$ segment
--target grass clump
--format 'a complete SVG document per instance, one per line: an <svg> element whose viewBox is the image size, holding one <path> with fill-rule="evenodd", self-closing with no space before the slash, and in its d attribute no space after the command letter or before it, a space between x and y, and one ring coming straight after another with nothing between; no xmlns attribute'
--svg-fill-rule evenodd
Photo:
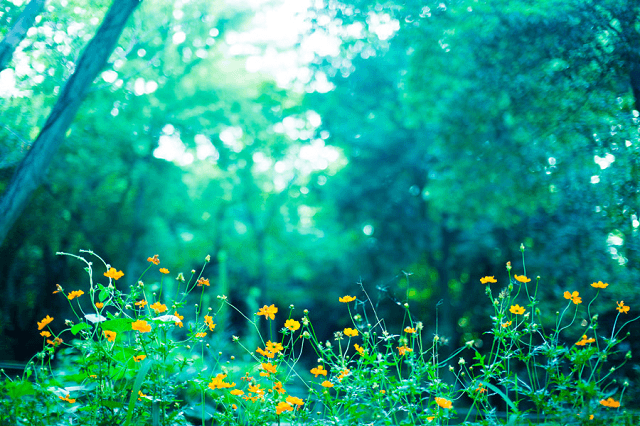
<svg viewBox="0 0 640 426"><path fill-rule="evenodd" d="M561 296L568 301L551 324L543 322L538 294L540 279L514 274L509 262L504 286L494 277L481 277L491 309L490 348L482 352L474 340L443 357L443 339L437 332L429 336L422 322L415 319L407 302L403 305L405 322L397 330L388 328L361 285L359 296L345 295L337 300L349 313L350 322L335 332L332 340L321 341L314 330L311 312L305 310L299 316L291 305L285 319L276 304L265 305L249 316L231 304L225 295L218 296L215 308L209 304L210 281L194 270L187 281L182 273L171 279L167 268L158 268L159 256L148 257L149 266L126 294L114 285L124 274L90 251L81 252L99 260L99 267L82 256L70 255L83 262L89 278L88 286L67 291L59 285L55 292L66 298L76 318L64 321L65 327L51 327L56 317L47 315L36 327L43 339L43 349L32 358L20 378L5 376L0 385L0 423L20 425L126 425L267 425L283 423L305 425L348 425L545 424L634 424L638 419L624 409L624 393L630 383L612 379L621 365L611 366L608 360L627 336L622 329L639 317L628 319L631 308L622 301L616 302L617 315L611 330L600 330L595 300L609 285L600 281L579 289L567 289ZM232 336L234 347L226 349L228 335L215 326L225 306L240 312L254 331L254 338ZM158 275L159 291L146 291L143 279L146 273ZM315 360L312 366L303 363L312 353ZM198 298L198 304L188 303L190 295ZM620 364L626 363L632 356L627 352ZM577 322L580 311L588 318Z"/></svg>

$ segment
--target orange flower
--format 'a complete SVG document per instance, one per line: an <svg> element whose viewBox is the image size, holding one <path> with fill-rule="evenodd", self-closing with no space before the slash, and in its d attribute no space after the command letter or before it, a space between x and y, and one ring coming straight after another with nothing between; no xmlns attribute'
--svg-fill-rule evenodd
<svg viewBox="0 0 640 426"><path fill-rule="evenodd" d="M282 345L283 344L277 343L279 342L274 343L270 341L267 341L266 345L266 349L270 352L274 353L274 354L279 352L283 350L284 349Z"/></svg>
<svg viewBox="0 0 640 426"><path fill-rule="evenodd" d="M179 315L180 314L176 311L175 310L174 315L180 320L175 322L175 325L178 325L181 329L183 326L182 320L185 318L183 316Z"/></svg>
<svg viewBox="0 0 640 426"><path fill-rule="evenodd" d="M201 278L197 281L197 286L210 286L209 279Z"/></svg>
<svg viewBox="0 0 640 426"><path fill-rule="evenodd" d="M494 276L486 276L482 278L481 277L480 282L483 284L491 283L495 283L498 281L496 280L495 280Z"/></svg>
<svg viewBox="0 0 640 426"><path fill-rule="evenodd" d="M196 333L195 337L200 338L202 338L206 336L208 334L205 332L198 332L200 333Z"/></svg>
<svg viewBox="0 0 640 426"><path fill-rule="evenodd" d="M81 290L76 290L78 291L73 291L68 294L68 299L71 300L75 298L75 297L79 297L85 293Z"/></svg>
<svg viewBox="0 0 640 426"><path fill-rule="evenodd" d="M275 354L272 352L263 350L259 346L256 350L258 353L271 359L272 358L274 358Z"/></svg>
<svg viewBox="0 0 640 426"><path fill-rule="evenodd" d="M621 313L625 313L625 314L629 312L630 308L629 306L625 306L624 303L624 301L619 301L621 302L615 302L617 303L617 307L616 309Z"/></svg>
<svg viewBox="0 0 640 426"><path fill-rule="evenodd" d="M234 389L230 391L230 395L231 394L235 396L240 396L244 394L245 393L241 390L237 389Z"/></svg>
<svg viewBox="0 0 640 426"><path fill-rule="evenodd" d="M159 255L157 254L152 257L148 257L147 260L147 261L152 263L156 265L160 264Z"/></svg>
<svg viewBox="0 0 640 426"><path fill-rule="evenodd" d="M210 316L206 315L204 318L206 324L209 328L211 332L212 331L215 329L216 325L216 324L213 323L213 318Z"/></svg>
<svg viewBox="0 0 640 426"><path fill-rule="evenodd" d="M357 330L350 328L345 328L343 331L346 336L350 337L354 337L358 336L359 332Z"/></svg>
<svg viewBox="0 0 640 426"><path fill-rule="evenodd" d="M288 319L283 326L293 332L299 329L300 327L300 323L297 321L293 319Z"/></svg>
<svg viewBox="0 0 640 426"><path fill-rule="evenodd" d="M259 310L257 313L258 316L263 315L267 318L273 320L275 319L275 315L278 311L278 308L273 305L275 304L273 304L269 306L265 305L261 308Z"/></svg>
<svg viewBox="0 0 640 426"><path fill-rule="evenodd" d="M596 341L595 338L587 338L587 336L585 335L583 335L580 341L576 342L575 345L582 346L584 346L589 343L593 343Z"/></svg>
<svg viewBox="0 0 640 426"><path fill-rule="evenodd" d="M40 322L37 322L38 328L38 330L41 330L46 326L53 321L54 318L53 318L48 315Z"/></svg>
<svg viewBox="0 0 640 426"><path fill-rule="evenodd" d="M103 309L101 308L105 305L101 302L96 302L98 303L95 303L96 308L101 309Z"/></svg>
<svg viewBox="0 0 640 426"><path fill-rule="evenodd" d="M259 394L257 395L262 395L264 394L264 390L260 388L262 386L259 384L255 384L257 385L249 385L248 388L249 392Z"/></svg>
<svg viewBox="0 0 640 426"><path fill-rule="evenodd" d="M51 337L51 333L50 332L45 330L40 333L40 335L46 338Z"/></svg>
<svg viewBox="0 0 640 426"><path fill-rule="evenodd" d="M318 365L320 366L311 369L310 371L316 378L318 375L322 375L327 376L327 371L322 365Z"/></svg>
<svg viewBox="0 0 640 426"><path fill-rule="evenodd" d="M282 394L286 392L284 388L283 387L282 383L278 381L274 384L273 389L274 390L280 394Z"/></svg>
<svg viewBox="0 0 640 426"><path fill-rule="evenodd" d="M329 388L334 387L334 384L329 381L326 380L321 383L321 385L324 387Z"/></svg>
<svg viewBox="0 0 640 426"><path fill-rule="evenodd" d="M47 343L52 345L55 347L56 347L63 343L63 341L61 338L57 337L52 341L51 340L47 340Z"/></svg>
<svg viewBox="0 0 640 426"><path fill-rule="evenodd" d="M270 373L275 374L276 372L276 366L270 363L261 363L261 367L266 371Z"/></svg>
<svg viewBox="0 0 640 426"><path fill-rule="evenodd" d="M590 285L595 288L600 288L604 289L605 288L609 285L608 283L604 283L602 281L596 282L595 282Z"/></svg>
<svg viewBox="0 0 640 426"><path fill-rule="evenodd" d="M293 407L289 404L283 401L281 401L277 404L276 409L276 414L279 415L284 411L293 411Z"/></svg>
<svg viewBox="0 0 640 426"><path fill-rule="evenodd" d="M510 310L510 312L514 314L519 315L523 314L525 312L525 308L520 306L517 303L516 305L512 305L509 310Z"/></svg>
<svg viewBox="0 0 640 426"><path fill-rule="evenodd" d="M365 352L363 348L359 345L357 343L353 345L355 346L354 347L358 353L362 356L366 353Z"/></svg>
<svg viewBox="0 0 640 426"><path fill-rule="evenodd" d="M571 300L575 305L582 303L582 300L580 296L579 298L579 292L575 291L571 293L569 291L565 291L564 294L564 298L567 299Z"/></svg>
<svg viewBox="0 0 640 426"><path fill-rule="evenodd" d="M133 358L135 362L140 362L146 358L146 355L142 354L143 355L134 356Z"/></svg>
<svg viewBox="0 0 640 426"><path fill-rule="evenodd" d="M444 398L438 397L436 397L435 400L438 405L439 406L443 408L448 409L452 408L452 403L451 401Z"/></svg>
<svg viewBox="0 0 640 426"><path fill-rule="evenodd" d="M506 328L510 326L512 323L512 321L507 321L509 322L502 323L501 326L502 328Z"/></svg>
<svg viewBox="0 0 640 426"><path fill-rule="evenodd" d="M155 314L160 313L167 311L167 309L166 305L159 303L161 302L156 302L151 305L150 304L150 308L154 310L157 313Z"/></svg>
<svg viewBox="0 0 640 426"><path fill-rule="evenodd" d="M160 272L163 274L168 274L171 272L168 269L164 268L160 268L159 271Z"/></svg>
<svg viewBox="0 0 640 426"><path fill-rule="evenodd" d="M516 275L514 275L514 278L518 281L522 283L527 283L531 281L532 280L523 275L522 276Z"/></svg>
<svg viewBox="0 0 640 426"><path fill-rule="evenodd" d="M60 396L58 396L61 400L66 401L70 403L75 403L76 401L76 399L72 399L68 397L71 395L67 394L64 398Z"/></svg>
<svg viewBox="0 0 640 426"><path fill-rule="evenodd" d="M613 399L613 398L610 397L605 400L605 399L599 401L600 404L606 407L615 408L619 408L620 406L620 402Z"/></svg>
<svg viewBox="0 0 640 426"><path fill-rule="evenodd" d="M117 281L118 280L123 276L124 276L124 273L122 271L118 271L114 268L111 267L108 271L104 273L104 276L111 278Z"/></svg>
<svg viewBox="0 0 640 426"><path fill-rule="evenodd" d="M141 332L144 333L149 332L151 331L151 327L146 321L142 320L137 320L131 324L132 328L132 330L136 330Z"/></svg>
<svg viewBox="0 0 640 426"><path fill-rule="evenodd" d="M403 331L409 334L411 334L416 333L416 329L410 327L406 327Z"/></svg>
<svg viewBox="0 0 640 426"><path fill-rule="evenodd" d="M213 390L217 389L228 388L234 387L237 384L233 383L224 382L224 379L228 376L225 374L221 374L221 373L216 375L216 377L211 379L211 381L208 385L209 388Z"/></svg>
<svg viewBox="0 0 640 426"><path fill-rule="evenodd" d="M296 405L300 406L304 405L304 401L301 399L297 397L292 396L288 396L286 399L286 402L292 405Z"/></svg>
<svg viewBox="0 0 640 426"><path fill-rule="evenodd" d="M143 307L147 305L147 300L142 300L134 303L136 304L135 305L140 307L141 308L145 308Z"/></svg>
<svg viewBox="0 0 640 426"><path fill-rule="evenodd" d="M104 330L103 333L105 337L109 342L113 342L115 340L116 336L117 333L112 331L106 330Z"/></svg>
<svg viewBox="0 0 640 426"><path fill-rule="evenodd" d="M63 291L63 288L59 285L61 284L56 284L56 288L58 289L51 294L55 294Z"/></svg>
<svg viewBox="0 0 640 426"><path fill-rule="evenodd" d="M406 346L400 346L402 347L397 347L397 348L399 352L399 356L403 356L404 355L408 352L412 352L414 350Z"/></svg>
<svg viewBox="0 0 640 426"><path fill-rule="evenodd" d="M346 303L348 303L352 301L356 300L356 297L348 295L343 296L345 297L339 297L339 302Z"/></svg>

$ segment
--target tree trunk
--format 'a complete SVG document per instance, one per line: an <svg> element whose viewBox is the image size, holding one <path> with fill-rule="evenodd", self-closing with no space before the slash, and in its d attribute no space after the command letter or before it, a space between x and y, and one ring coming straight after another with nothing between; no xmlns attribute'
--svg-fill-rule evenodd
<svg viewBox="0 0 640 426"><path fill-rule="evenodd" d="M37 138L29 151L18 167L0 202L0 244L1 246L9 230L27 205L32 194L44 180L44 176L53 156L63 141L65 133L71 124L91 84L106 63L129 17L141 0L114 0L100 27L81 55L74 72L67 82Z"/></svg>
<svg viewBox="0 0 640 426"><path fill-rule="evenodd" d="M19 44L25 37L30 27L32 27L36 17L42 12L46 0L31 0L20 15L15 23L5 37L0 43L0 71L4 70L10 62L14 51Z"/></svg>

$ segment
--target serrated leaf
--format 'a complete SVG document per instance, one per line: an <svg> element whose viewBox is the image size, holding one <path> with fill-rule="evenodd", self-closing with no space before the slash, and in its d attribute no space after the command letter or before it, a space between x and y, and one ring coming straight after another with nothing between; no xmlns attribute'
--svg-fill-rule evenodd
<svg viewBox="0 0 640 426"><path fill-rule="evenodd" d="M84 321L73 326L70 331L71 331L73 335L77 335L81 330L89 329L91 327L86 323Z"/></svg>

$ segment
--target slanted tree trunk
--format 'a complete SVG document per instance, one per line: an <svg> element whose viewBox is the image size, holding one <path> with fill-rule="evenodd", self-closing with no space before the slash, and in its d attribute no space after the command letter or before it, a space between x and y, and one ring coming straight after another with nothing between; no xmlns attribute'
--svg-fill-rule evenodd
<svg viewBox="0 0 640 426"><path fill-rule="evenodd" d="M42 182L52 158L63 141L65 133L71 124L91 84L106 63L129 17L141 0L114 0L100 27L81 55L74 72L69 79L33 145L18 167L0 202L0 244L1 246L8 232L26 206L32 194Z"/></svg>
<svg viewBox="0 0 640 426"><path fill-rule="evenodd" d="M32 27L36 17L42 12L46 0L31 0L20 15L15 23L5 37L0 43L0 71L4 70L9 63L16 48L25 37L30 27Z"/></svg>

